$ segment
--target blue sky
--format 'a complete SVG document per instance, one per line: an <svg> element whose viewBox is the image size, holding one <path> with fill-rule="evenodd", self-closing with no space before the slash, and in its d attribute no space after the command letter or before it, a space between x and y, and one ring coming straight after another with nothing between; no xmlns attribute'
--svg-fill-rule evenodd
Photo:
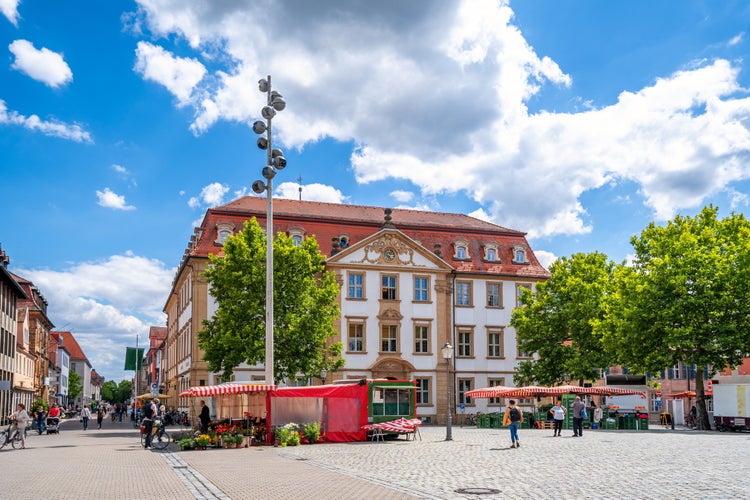
<svg viewBox="0 0 750 500"><path fill-rule="evenodd" d="M304 199L464 213L527 232L531 245L544 264L575 252L601 251L619 263L631 254L629 239L652 221L663 222L676 214L691 215L712 202L725 214L747 211L750 173L750 81L747 65L750 4L741 1L607 2L589 0L508 2L489 0L422 2L176 1L172 0L39 2L0 0L0 201L0 243L11 259L10 270L36 282L49 302L49 314L58 329L73 331L97 370L110 380L130 376L122 370L125 347L145 339L150 325L164 325L163 307L176 269L194 227L208 208L249 192L265 161L249 125L258 118L265 96L257 90L257 80L269 74L288 105L274 120L275 141L285 150L289 165L275 179L276 196L296 197L301 183Z"/></svg>

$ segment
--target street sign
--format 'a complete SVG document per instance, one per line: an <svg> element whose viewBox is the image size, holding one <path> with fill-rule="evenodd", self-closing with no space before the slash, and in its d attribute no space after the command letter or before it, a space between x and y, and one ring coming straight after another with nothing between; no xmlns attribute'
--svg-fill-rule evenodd
<svg viewBox="0 0 750 500"><path fill-rule="evenodd" d="M152 382L150 386L152 392L153 391L158 390L158 384L156 382Z"/></svg>

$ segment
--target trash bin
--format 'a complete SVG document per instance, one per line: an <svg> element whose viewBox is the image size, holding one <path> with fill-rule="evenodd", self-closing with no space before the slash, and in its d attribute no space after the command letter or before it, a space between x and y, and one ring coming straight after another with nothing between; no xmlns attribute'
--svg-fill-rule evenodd
<svg viewBox="0 0 750 500"><path fill-rule="evenodd" d="M500 428L501 426L502 421L502 417L500 413L493 413L489 415L490 417L490 428Z"/></svg>

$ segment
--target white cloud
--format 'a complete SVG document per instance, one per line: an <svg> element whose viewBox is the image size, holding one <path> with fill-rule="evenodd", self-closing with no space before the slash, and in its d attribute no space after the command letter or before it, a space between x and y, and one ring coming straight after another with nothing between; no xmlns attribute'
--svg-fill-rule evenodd
<svg viewBox="0 0 750 500"><path fill-rule="evenodd" d="M112 166L113 170L114 170L119 173L122 174L126 175L129 174L128 170L124 167L118 164L113 164Z"/></svg>
<svg viewBox="0 0 750 500"><path fill-rule="evenodd" d="M18 6L21 0L0 0L0 11L14 26L18 26L18 17L19 19Z"/></svg>
<svg viewBox="0 0 750 500"><path fill-rule="evenodd" d="M83 143L93 143L90 134L80 126L76 124L71 125L53 120L46 121L42 120L36 115L24 116L13 110L9 111L4 101L0 98L0 125L4 124L9 125L17 125L32 131L38 131L48 136L57 137Z"/></svg>
<svg viewBox="0 0 750 500"><path fill-rule="evenodd" d="M410 202L414 197L414 193L409 191L399 190L390 192L390 196L394 198L397 202L406 203Z"/></svg>
<svg viewBox="0 0 750 500"><path fill-rule="evenodd" d="M208 207L208 208L217 206L223 204L223 196L229 191L229 187L217 182L215 182L202 188L200 195L196 197L191 197L188 202L188 204L191 208Z"/></svg>
<svg viewBox="0 0 750 500"><path fill-rule="evenodd" d="M203 78L206 72L205 67L197 59L177 57L160 47L147 42L138 42L136 50L136 61L134 69L146 79L151 80L162 85L176 97L180 106L187 105L190 101L191 96L195 87Z"/></svg>
<svg viewBox="0 0 750 500"><path fill-rule="evenodd" d="M58 329L72 331L97 371L109 379L122 376L124 348L135 345L135 337L139 334L141 345L147 344L149 326L165 326L165 317L162 311L175 270L168 268L160 261L137 256L131 252L113 256L103 261L77 263L62 271L54 271L45 269L13 271L17 274L32 281L42 292L49 304L47 313Z"/></svg>
<svg viewBox="0 0 750 500"><path fill-rule="evenodd" d="M358 183L397 179L412 182L424 196L464 193L481 205L481 213L499 225L524 229L531 236L586 234L594 229L582 196L605 185L636 184L642 202L662 221L682 209L698 208L709 197L750 176L750 98L738 81L742 61L697 61L642 88L623 92L615 103L599 107L586 96L573 96L581 112L529 112L527 104L551 86L569 87L573 78L549 56L535 52L513 21L513 13L507 0L451 0L436 4L413 2L357 3L342 7L339 2L309 4L279 0L274 3L275 16L267 16L263 3L230 4L140 0L140 25L157 37L183 37L194 50L211 55L220 69L204 80L200 99L194 102L196 117L190 128L199 134L219 121L249 122L256 118L265 97L256 90L259 76L272 74L274 88L283 93L289 106L274 121L275 138L286 147L298 147L326 138L358 144L350 159ZM288 30L289 16L307 21ZM297 185L289 185L284 195L295 198ZM303 190L303 199L311 199L309 186ZM741 43L743 33L729 43Z"/></svg>
<svg viewBox="0 0 750 500"><path fill-rule="evenodd" d="M302 185L291 182L285 182L277 185L273 196L290 199L299 199L300 195L299 188L302 187L301 195L303 200L334 203L344 203L349 199L341 191L334 187L317 183Z"/></svg>
<svg viewBox="0 0 750 500"><path fill-rule="evenodd" d="M534 254L537 258L539 262L544 268L549 270L550 265L554 263L558 258L555 254L548 251L542 250L535 250Z"/></svg>
<svg viewBox="0 0 750 500"><path fill-rule="evenodd" d="M107 186L103 191L96 190L96 194L98 199L98 205L102 206L102 207L128 211L131 210L135 210L134 206L126 204L125 197L117 194L110 190Z"/></svg>
<svg viewBox="0 0 750 500"><path fill-rule="evenodd" d="M739 44L743 41L745 33L746 32L740 32L740 33L731 38L727 44L727 45L731 47Z"/></svg>
<svg viewBox="0 0 750 500"><path fill-rule="evenodd" d="M50 87L56 88L68 83L73 80L73 75L71 69L64 60L63 56L44 47L38 51L32 43L26 40L15 40L10 44L8 48L15 56L15 60L11 67L26 74L30 77L45 84Z"/></svg>

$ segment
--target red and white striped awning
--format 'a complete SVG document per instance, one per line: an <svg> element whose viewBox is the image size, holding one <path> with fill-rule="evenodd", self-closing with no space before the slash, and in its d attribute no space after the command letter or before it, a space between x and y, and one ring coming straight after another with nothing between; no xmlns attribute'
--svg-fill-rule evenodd
<svg viewBox="0 0 750 500"><path fill-rule="evenodd" d="M276 385L231 383L225 383L223 384L208 386L198 386L192 387L180 393L178 397L208 397L222 395L243 394L269 391L278 389Z"/></svg>
<svg viewBox="0 0 750 500"><path fill-rule="evenodd" d="M544 386L527 386L512 388L501 386L478 389L467 391L465 395L469 397L478 398L506 398L510 397L523 398L553 396L559 396L564 394L593 395L605 395L609 396L624 395L639 395L643 398L646 398L646 393L642 391L608 386L603 386L585 387L570 385L548 387Z"/></svg>

